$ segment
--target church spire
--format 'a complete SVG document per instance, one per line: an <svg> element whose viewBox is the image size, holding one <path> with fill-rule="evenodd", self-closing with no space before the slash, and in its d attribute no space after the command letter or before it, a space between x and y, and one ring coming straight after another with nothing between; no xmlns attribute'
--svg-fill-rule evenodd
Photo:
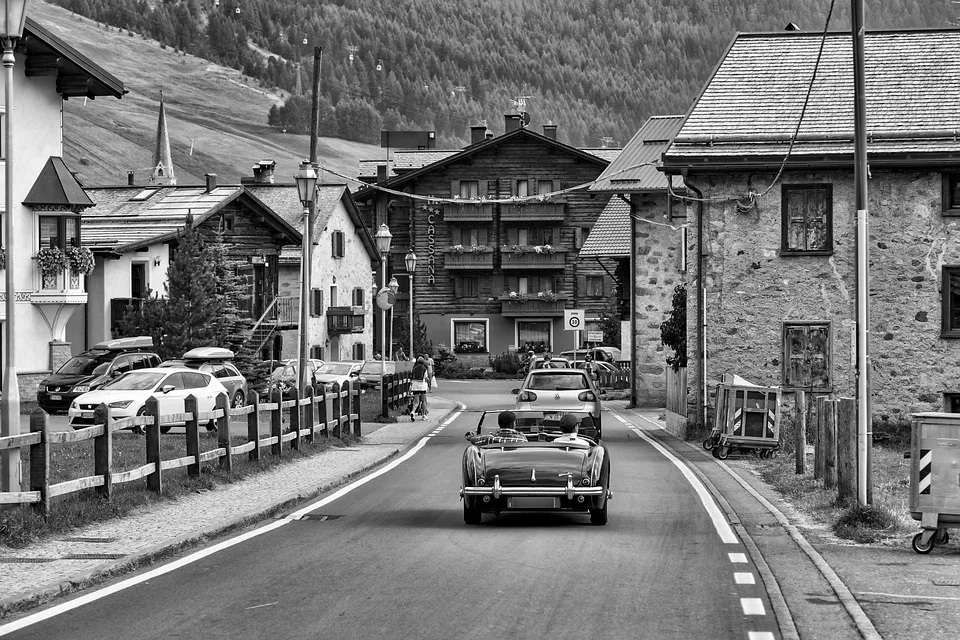
<svg viewBox="0 0 960 640"><path fill-rule="evenodd" d="M153 165L152 182L160 184L176 185L176 181L170 148L170 145L166 122L162 88L160 94L159 114Z"/></svg>

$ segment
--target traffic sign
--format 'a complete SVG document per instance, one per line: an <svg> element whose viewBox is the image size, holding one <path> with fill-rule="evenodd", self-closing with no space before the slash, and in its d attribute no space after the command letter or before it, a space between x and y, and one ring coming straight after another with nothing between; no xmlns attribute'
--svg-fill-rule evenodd
<svg viewBox="0 0 960 640"><path fill-rule="evenodd" d="M592 330L587 332L587 342L603 342L603 331Z"/></svg>
<svg viewBox="0 0 960 640"><path fill-rule="evenodd" d="M384 310L392 308L396 301L396 293L388 287L386 287L379 290L376 297L376 301L379 308Z"/></svg>
<svg viewBox="0 0 960 640"><path fill-rule="evenodd" d="M564 330L580 331L584 329L585 317L585 309L566 309L564 312Z"/></svg>

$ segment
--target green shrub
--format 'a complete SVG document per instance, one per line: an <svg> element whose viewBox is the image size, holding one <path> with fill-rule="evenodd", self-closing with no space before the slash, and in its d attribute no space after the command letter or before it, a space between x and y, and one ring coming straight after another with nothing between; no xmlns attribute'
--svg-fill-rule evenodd
<svg viewBox="0 0 960 640"><path fill-rule="evenodd" d="M520 367L521 361L519 354L516 352L504 352L488 358L491 367L495 372L508 374L512 375L516 373Z"/></svg>
<svg viewBox="0 0 960 640"><path fill-rule="evenodd" d="M434 372L437 377L446 378L457 377L455 373L465 368L459 361L454 353L448 350L445 345L440 344L434 357Z"/></svg>
<svg viewBox="0 0 960 640"><path fill-rule="evenodd" d="M858 503L847 508L841 512L833 526L834 533L839 537L853 540L860 543L874 542L885 537L888 533L897 531L898 519L889 509L875 505L862 505Z"/></svg>

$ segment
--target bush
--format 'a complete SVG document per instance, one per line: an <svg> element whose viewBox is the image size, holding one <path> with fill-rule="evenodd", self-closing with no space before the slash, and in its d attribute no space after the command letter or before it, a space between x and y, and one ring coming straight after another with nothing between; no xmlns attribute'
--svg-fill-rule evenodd
<svg viewBox="0 0 960 640"><path fill-rule="evenodd" d="M888 533L896 530L898 523L896 516L887 508L874 505L862 505L858 503L847 508L838 517L833 527L834 533L839 537L853 540L860 543L874 542L885 537L884 532Z"/></svg>
<svg viewBox="0 0 960 640"><path fill-rule="evenodd" d="M440 344L437 353L434 357L434 372L437 377L449 378L450 377L458 377L454 373L466 369L458 360L456 355L449 351L445 345Z"/></svg>
<svg viewBox="0 0 960 640"><path fill-rule="evenodd" d="M520 355L516 352L505 352L489 357L489 361L490 365L495 372L513 375L517 372L521 364Z"/></svg>

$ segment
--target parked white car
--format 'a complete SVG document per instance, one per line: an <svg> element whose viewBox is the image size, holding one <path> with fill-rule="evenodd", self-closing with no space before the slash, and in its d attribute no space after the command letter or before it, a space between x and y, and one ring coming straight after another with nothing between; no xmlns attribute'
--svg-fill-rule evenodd
<svg viewBox="0 0 960 640"><path fill-rule="evenodd" d="M324 363L321 367L317 368L314 375L316 382L329 386L336 382L342 386L353 380L359 381L360 377L360 371L363 365L363 361L329 361Z"/></svg>
<svg viewBox="0 0 960 640"><path fill-rule="evenodd" d="M82 428L93 424L94 411L99 404L106 404L110 409L111 420L146 414L146 401L152 396L158 399L160 416L185 413L185 398L193 394L197 399L199 412L209 412L215 408L216 397L220 394L227 394L226 388L213 376L207 373L187 368L164 367L131 371L108 383L98 390L83 394L73 400L68 411L69 424L75 428ZM168 432L173 425L182 423L172 422L160 425L162 434ZM215 423L211 421L206 425L208 430L215 430Z"/></svg>

